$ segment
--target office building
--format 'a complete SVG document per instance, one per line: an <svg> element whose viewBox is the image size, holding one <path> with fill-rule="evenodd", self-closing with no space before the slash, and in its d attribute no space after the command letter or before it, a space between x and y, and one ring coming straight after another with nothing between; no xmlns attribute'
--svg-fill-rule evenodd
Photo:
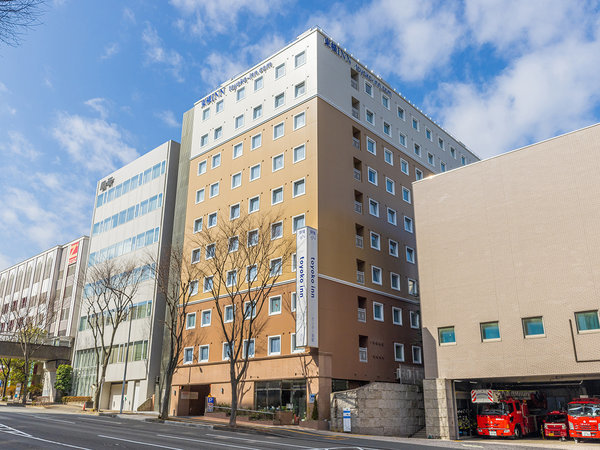
<svg viewBox="0 0 600 450"><path fill-rule="evenodd" d="M91 233L88 270L99 264L114 262L116 268L134 264L142 275L142 280L132 302L131 320L121 323L117 330L105 380L101 387L100 409L120 409L122 385L126 365L126 380L124 409L133 411L157 393L161 358L165 308L164 301L157 288L154 272L155 264L170 248L172 232L179 156L179 143L169 141L98 181ZM95 381L94 337L87 318L87 306L88 296L84 294L79 320L73 360L74 372L74 394L84 396L93 395L92 385Z"/></svg>
<svg viewBox="0 0 600 450"><path fill-rule="evenodd" d="M600 335L598 291L600 268L600 198L600 183L596 168L600 139L600 125L594 125L446 173L427 178L414 184L421 295L425 373L425 410L428 435L453 439L468 432L468 424L475 412L469 396L472 388L534 390L543 398L549 411L563 408L574 396L600 394Z"/></svg>
<svg viewBox="0 0 600 450"><path fill-rule="evenodd" d="M334 391L357 387L372 381L395 382L398 368L420 369L422 365L419 314L419 289L411 183L417 179L473 162L477 157L319 29L311 29L265 60L214 89L184 115L180 166L189 161L189 172L180 177L174 241L184 240L184 250L200 264L206 259L206 248L195 248L195 235L215 226L217 220L235 220L239 212L259 215L277 211L282 221L273 224L276 235L291 236L306 226L318 231L318 305L307 323L297 324L295 264L287 263L263 313L265 325L255 340L242 405L256 410L289 405L300 417L310 411L310 403L317 398L321 418L329 418L329 395ZM204 280L198 280L200 288L192 300L182 365L175 374L171 413L182 415L202 413L206 396L210 391L218 403L230 403L229 372L219 321L210 292L203 292ZM311 346L295 346L296 330L314 329Z"/></svg>

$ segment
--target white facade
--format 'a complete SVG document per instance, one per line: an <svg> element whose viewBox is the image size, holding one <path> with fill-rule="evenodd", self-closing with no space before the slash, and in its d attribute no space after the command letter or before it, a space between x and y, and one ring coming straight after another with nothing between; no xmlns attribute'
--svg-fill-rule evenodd
<svg viewBox="0 0 600 450"><path fill-rule="evenodd" d="M124 409L133 410L155 393L155 379L159 375L163 331L164 303L158 295L155 280L152 274L152 261L159 260L161 249L170 247L179 153L179 143L169 141L109 175L98 182L92 226L88 267L112 259L118 264L133 263L142 270L142 281L133 301L136 313L131 321L131 335L128 341L129 322L121 324L117 330L114 343L115 347L102 389L101 408L120 408L121 388L125 366L126 347L129 341L129 355L127 359L127 384ZM74 366L76 377L75 387L76 395L91 395L90 384L96 381L91 369L94 340L86 319L86 302L84 293L74 355Z"/></svg>

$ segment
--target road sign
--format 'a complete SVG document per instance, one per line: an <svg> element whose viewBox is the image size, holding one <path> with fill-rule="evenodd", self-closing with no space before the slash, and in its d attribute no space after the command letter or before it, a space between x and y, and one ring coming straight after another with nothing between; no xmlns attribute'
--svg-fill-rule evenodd
<svg viewBox="0 0 600 450"><path fill-rule="evenodd" d="M316 394L310 394L309 399L309 403L312 404L315 402Z"/></svg>
<svg viewBox="0 0 600 450"><path fill-rule="evenodd" d="M343 412L343 432L351 432L351 413L350 409L344 409Z"/></svg>
<svg viewBox="0 0 600 450"><path fill-rule="evenodd" d="M206 412L214 412L215 399L216 398L209 395L207 398L207 405Z"/></svg>

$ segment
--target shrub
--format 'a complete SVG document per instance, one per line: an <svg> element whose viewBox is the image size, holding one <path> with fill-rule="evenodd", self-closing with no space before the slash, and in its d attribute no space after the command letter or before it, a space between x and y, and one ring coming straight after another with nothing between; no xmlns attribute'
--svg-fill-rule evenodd
<svg viewBox="0 0 600 450"><path fill-rule="evenodd" d="M80 403L92 401L90 396L66 396L61 399L64 404L72 402L76 402Z"/></svg>
<svg viewBox="0 0 600 450"><path fill-rule="evenodd" d="M312 411L311 418L313 420L319 420L318 404L317 399L315 399Z"/></svg>
<svg viewBox="0 0 600 450"><path fill-rule="evenodd" d="M64 364L58 366L56 374L56 380L54 386L62 395L67 395L70 393L72 386L72 368L69 364Z"/></svg>

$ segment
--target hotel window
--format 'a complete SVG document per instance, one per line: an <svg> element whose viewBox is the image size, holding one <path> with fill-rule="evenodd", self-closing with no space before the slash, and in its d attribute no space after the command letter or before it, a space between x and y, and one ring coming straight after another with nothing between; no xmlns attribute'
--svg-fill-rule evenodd
<svg viewBox="0 0 600 450"><path fill-rule="evenodd" d="M293 152L294 158L294 163L301 161L305 159L305 146L304 144L294 148Z"/></svg>
<svg viewBox="0 0 600 450"><path fill-rule="evenodd" d="M381 285L382 283L382 272L381 268L375 266L371 266L372 271L371 276L372 274L372 283L374 284Z"/></svg>
<svg viewBox="0 0 600 450"><path fill-rule="evenodd" d="M281 221L271 224L271 240L280 239L283 235L283 223L284 222Z"/></svg>
<svg viewBox="0 0 600 450"><path fill-rule="evenodd" d="M231 345L229 343L225 342L223 344L223 348L222 359L225 360L229 360L231 356L233 353L233 349Z"/></svg>
<svg viewBox="0 0 600 450"><path fill-rule="evenodd" d="M428 162L429 164L434 166L435 164L434 155L428 152L427 157Z"/></svg>
<svg viewBox="0 0 600 450"><path fill-rule="evenodd" d="M233 159L235 159L243 155L243 143L239 143L233 146Z"/></svg>
<svg viewBox="0 0 600 450"><path fill-rule="evenodd" d="M423 172L419 169L415 168L415 176L416 180L420 180L423 179Z"/></svg>
<svg viewBox="0 0 600 450"><path fill-rule="evenodd" d="M227 272L226 277L226 286L228 287L232 287L237 285L237 270L232 270Z"/></svg>
<svg viewBox="0 0 600 450"><path fill-rule="evenodd" d="M500 338L499 323L496 321L492 322L480 323L481 338L483 342L490 341L499 340Z"/></svg>
<svg viewBox="0 0 600 450"><path fill-rule="evenodd" d="M186 316L186 329L191 329L195 328L196 320L196 314L195 312L193 313L188 313Z"/></svg>
<svg viewBox="0 0 600 450"><path fill-rule="evenodd" d="M257 313L256 306L256 302L255 302L248 301L244 302L244 319L247 320L256 317ZM250 266L253 267L256 271L256 266Z"/></svg>
<svg viewBox="0 0 600 450"><path fill-rule="evenodd" d="M384 307L383 303L373 302L373 318L374 320L383 322L384 320Z"/></svg>
<svg viewBox="0 0 600 450"><path fill-rule="evenodd" d="M368 181L376 186L377 186L378 182L378 176L377 171L369 167L368 168Z"/></svg>
<svg viewBox="0 0 600 450"><path fill-rule="evenodd" d="M254 91L257 91L263 88L263 78L262 76L254 80Z"/></svg>
<svg viewBox="0 0 600 450"><path fill-rule="evenodd" d="M222 127L219 127L214 130L214 139L216 140L222 137Z"/></svg>
<svg viewBox="0 0 600 450"><path fill-rule="evenodd" d="M248 237L247 246L250 247L254 246L258 244L259 235L259 231L257 230L252 230L248 232Z"/></svg>
<svg viewBox="0 0 600 450"><path fill-rule="evenodd" d="M297 98L305 94L305 81L295 85L294 93L295 91L295 98Z"/></svg>
<svg viewBox="0 0 600 450"><path fill-rule="evenodd" d="M196 196L195 203L197 204L203 202L205 198L205 189L203 188L196 191Z"/></svg>
<svg viewBox="0 0 600 450"><path fill-rule="evenodd" d="M416 280L412 279L408 278L410 279L407 279L408 285L408 290L410 295L417 296L418 294L418 283Z"/></svg>
<svg viewBox="0 0 600 450"><path fill-rule="evenodd" d="M242 358L247 358L245 357L251 358L255 357L255 339L251 339L249 342L246 338L243 341L243 353Z"/></svg>
<svg viewBox="0 0 600 450"><path fill-rule="evenodd" d="M412 128L418 131L419 131L419 123L417 119L413 118L412 121Z"/></svg>
<svg viewBox="0 0 600 450"><path fill-rule="evenodd" d="M301 66L305 64L306 60L306 54L304 51L296 55L295 56L295 66L296 68Z"/></svg>
<svg viewBox="0 0 600 450"><path fill-rule="evenodd" d="M369 213L374 216L379 217L379 204L377 201L373 199L369 199Z"/></svg>
<svg viewBox="0 0 600 450"><path fill-rule="evenodd" d="M262 134L260 133L251 137L251 150L254 150L262 145Z"/></svg>
<svg viewBox="0 0 600 450"><path fill-rule="evenodd" d="M239 240L238 236L234 236L230 238L229 237L228 252L228 253L232 253L238 251L239 247Z"/></svg>
<svg viewBox="0 0 600 450"><path fill-rule="evenodd" d="M404 187L402 187L402 196L404 201L408 203L411 203L411 194L410 190Z"/></svg>
<svg viewBox="0 0 600 450"><path fill-rule="evenodd" d="M207 145L208 143L208 134L204 134L206 135L201 136L200 142L200 146L203 147Z"/></svg>
<svg viewBox="0 0 600 450"><path fill-rule="evenodd" d="M450 150L451 155L455 160L456 158L456 152L455 148L451 147Z"/></svg>
<svg viewBox="0 0 600 450"><path fill-rule="evenodd" d="M292 353L303 352L304 350L304 348L303 347L299 347L297 346L296 337L296 333L291 333L291 351Z"/></svg>
<svg viewBox="0 0 600 450"><path fill-rule="evenodd" d="M242 173L240 172L237 173L232 175L231 180L231 189L234 189L242 185Z"/></svg>
<svg viewBox="0 0 600 450"><path fill-rule="evenodd" d="M462 166L466 165L466 158L463 156L461 156L461 165L464 165Z"/></svg>
<svg viewBox="0 0 600 450"><path fill-rule="evenodd" d="M207 120L210 116L210 108L207 108L203 110L202 115L202 119L203 121Z"/></svg>
<svg viewBox="0 0 600 450"><path fill-rule="evenodd" d="M196 280L190 282L189 287L190 295L193 296L197 294L198 292L198 281Z"/></svg>
<svg viewBox="0 0 600 450"><path fill-rule="evenodd" d="M240 217L240 205L238 202L237 204L231 205L230 208L230 220L232 220L236 219Z"/></svg>
<svg viewBox="0 0 600 450"><path fill-rule="evenodd" d="M262 105L259 105L253 108L253 119L255 120L261 117L262 115Z"/></svg>
<svg viewBox="0 0 600 450"><path fill-rule="evenodd" d="M260 178L261 172L261 165L260 163L255 165L250 168L250 181L253 181Z"/></svg>
<svg viewBox="0 0 600 450"><path fill-rule="evenodd" d="M204 160L198 163L198 175L202 175L202 174L206 173L207 167L207 162L208 161Z"/></svg>
<svg viewBox="0 0 600 450"><path fill-rule="evenodd" d="M432 141L432 134L431 129L430 131L427 127L426 129L426 138L431 141Z"/></svg>
<svg viewBox="0 0 600 450"><path fill-rule="evenodd" d="M397 224L397 214L395 210L393 209L388 207L387 210L387 219L390 224L395 225Z"/></svg>
<svg viewBox="0 0 600 450"><path fill-rule="evenodd" d="M391 127L389 123L383 122L383 130L384 134L385 134L391 137Z"/></svg>
<svg viewBox="0 0 600 450"><path fill-rule="evenodd" d="M394 360L399 362L403 362L404 360L404 345L400 343L394 343Z"/></svg>
<svg viewBox="0 0 600 450"><path fill-rule="evenodd" d="M402 159L401 160L401 170L404 174L409 175L409 166L408 162Z"/></svg>
<svg viewBox="0 0 600 450"><path fill-rule="evenodd" d="M414 152L417 156L421 157L421 147L417 144L415 142L414 147Z"/></svg>
<svg viewBox="0 0 600 450"><path fill-rule="evenodd" d="M304 178L300 180L298 180L293 182L293 197L297 197L305 194L305 180Z"/></svg>
<svg viewBox="0 0 600 450"><path fill-rule="evenodd" d="M224 308L224 323L229 323L233 322L234 316L233 317L234 311L234 306L232 305L226 305Z"/></svg>
<svg viewBox="0 0 600 450"><path fill-rule="evenodd" d="M303 214L293 217L292 226L293 230L292 228L293 233L296 233L298 229L304 228L305 226L305 215Z"/></svg>
<svg viewBox="0 0 600 450"><path fill-rule="evenodd" d="M369 96L373 97L373 88L371 84L366 81L364 83L365 94L366 92Z"/></svg>
<svg viewBox="0 0 600 450"><path fill-rule="evenodd" d="M212 156L211 165L211 169L213 169L219 167L221 163L221 154L219 153Z"/></svg>
<svg viewBox="0 0 600 450"><path fill-rule="evenodd" d="M544 336L545 334L544 326L542 316L536 317L526 318L522 319L524 337Z"/></svg>
<svg viewBox="0 0 600 450"><path fill-rule="evenodd" d="M273 189L272 192L272 205L278 204L282 202L283 202L283 187L278 187L280 188Z"/></svg>
<svg viewBox="0 0 600 450"><path fill-rule="evenodd" d="M402 146L406 147L406 136L404 134L400 133L399 134L399 142Z"/></svg>
<svg viewBox="0 0 600 450"><path fill-rule="evenodd" d="M283 93L281 93L276 96L275 95L274 104L275 108L277 108L283 106L285 103L285 94Z"/></svg>
<svg viewBox="0 0 600 450"><path fill-rule="evenodd" d="M306 122L305 115L305 113L303 112L294 116L294 130L304 127Z"/></svg>
<svg viewBox="0 0 600 450"><path fill-rule="evenodd" d="M210 185L210 193L209 197L212 198L218 195L219 193L219 187L220 183L218 182L217 182Z"/></svg>
<svg viewBox="0 0 600 450"><path fill-rule="evenodd" d="M399 247L398 242L395 241L391 239L389 239L389 253L391 256L398 257L398 249Z"/></svg>
<svg viewBox="0 0 600 450"><path fill-rule="evenodd" d="M217 213L215 212L208 215L208 219L207 228L211 228L217 225Z"/></svg>
<svg viewBox="0 0 600 450"><path fill-rule="evenodd" d="M367 138L367 151L373 154L374 155L376 155L376 142L370 138L368 136Z"/></svg>
<svg viewBox="0 0 600 450"><path fill-rule="evenodd" d="M373 112L367 109L366 110L366 119L369 124L374 125L374 116Z"/></svg>
<svg viewBox="0 0 600 450"><path fill-rule="evenodd" d="M269 315L281 314L282 307L281 302L281 296L275 296L269 298Z"/></svg>
<svg viewBox="0 0 600 450"><path fill-rule="evenodd" d="M393 153L389 150L385 148L384 149L384 159L386 163L393 166Z"/></svg>
<svg viewBox="0 0 600 450"><path fill-rule="evenodd" d="M370 247L376 250L380 250L380 236L379 234L374 232L370 232Z"/></svg>
<svg viewBox="0 0 600 450"><path fill-rule="evenodd" d="M455 344L456 342L454 327L455 326L452 326L448 327L444 327L438 328L438 340L440 345L449 344Z"/></svg>
<svg viewBox="0 0 600 450"><path fill-rule="evenodd" d="M403 108L399 107L397 107L397 115L401 120L405 120L405 112Z"/></svg>
<svg viewBox="0 0 600 450"><path fill-rule="evenodd" d="M392 316L393 324L396 325L402 325L402 308L392 307Z"/></svg>
<svg viewBox="0 0 600 450"><path fill-rule="evenodd" d="M296 292L292 292L291 295L290 301L291 305L291 312L295 312L296 311L297 297Z"/></svg>
<svg viewBox="0 0 600 450"><path fill-rule="evenodd" d="M209 360L209 345L203 345L199 347L199 362L208 362Z"/></svg>
<svg viewBox="0 0 600 450"><path fill-rule="evenodd" d="M281 275L282 271L282 260L281 258L277 258L270 261L270 276L272 277L276 276Z"/></svg>
<svg viewBox="0 0 600 450"><path fill-rule="evenodd" d="M208 260L214 258L216 249L216 244L212 243L213 244L208 244L206 247L205 257L207 261Z"/></svg>
<svg viewBox="0 0 600 450"><path fill-rule="evenodd" d="M410 248L411 247L407 247L405 248L406 252L406 261L410 263L415 263L415 253L414 249Z"/></svg>
<svg viewBox="0 0 600 450"><path fill-rule="evenodd" d="M382 94L382 104L385 108L389 110L390 108L390 99L386 95Z"/></svg>
<svg viewBox="0 0 600 450"><path fill-rule="evenodd" d="M282 122L274 126L273 131L273 139L275 140L283 136L284 136L284 123Z"/></svg>
<svg viewBox="0 0 600 450"><path fill-rule="evenodd" d="M204 284L203 288L204 292L208 292L212 291L213 285L213 277L211 276L207 277L206 276L204 280Z"/></svg>
<svg viewBox="0 0 600 450"><path fill-rule="evenodd" d="M183 363L186 364L192 364L193 362L193 347L186 347L184 350L184 359Z"/></svg>
<svg viewBox="0 0 600 450"><path fill-rule="evenodd" d="M420 346L412 346L412 357L413 363L418 364L422 364L422 350Z"/></svg>
<svg viewBox="0 0 600 450"><path fill-rule="evenodd" d="M296 272L297 268L297 254L295 253L294 252L291 256L291 270L292 272ZM296 310L295 309L295 306L294 308L292 311Z"/></svg>
<svg viewBox="0 0 600 450"><path fill-rule="evenodd" d="M192 250L191 258L191 262L193 263L197 263L200 261L201 255L201 251L198 247L197 249Z"/></svg>
<svg viewBox="0 0 600 450"><path fill-rule="evenodd" d="M244 124L244 115L241 115L235 118L235 128L237 129L243 126Z"/></svg>
<svg viewBox="0 0 600 450"><path fill-rule="evenodd" d="M575 314L575 320L578 332L583 332L596 330L600 330L600 323L598 314L598 310L591 310L593 311L577 312Z"/></svg>
<svg viewBox="0 0 600 450"><path fill-rule="evenodd" d="M447 169L446 168L446 164L444 162L440 162L440 167L442 174L444 171L445 173Z"/></svg>
<svg viewBox="0 0 600 450"><path fill-rule="evenodd" d="M415 311L410 311L409 315L410 323L411 328L417 329L420 328L420 316L419 312Z"/></svg>
<svg viewBox="0 0 600 450"><path fill-rule="evenodd" d="M238 101L242 100L245 96L245 87L241 87L243 88L239 88L236 93L236 100Z"/></svg>
<svg viewBox="0 0 600 450"><path fill-rule="evenodd" d="M285 63L283 63L275 68L275 79L278 79L285 75Z"/></svg>
<svg viewBox="0 0 600 450"><path fill-rule="evenodd" d="M257 196L252 198L249 200L249 213L251 213L255 212L259 210L260 202L260 198L261 197Z"/></svg>
<svg viewBox="0 0 600 450"><path fill-rule="evenodd" d="M386 191L391 194L394 195L395 195L395 182L392 180L386 177Z"/></svg>
<svg viewBox="0 0 600 450"><path fill-rule="evenodd" d="M400 290L400 277L398 274L391 272L390 274L390 278L391 288L394 290Z"/></svg>
<svg viewBox="0 0 600 450"><path fill-rule="evenodd" d="M247 267L247 281L252 282L256 280L257 278L257 267L256 265L252 265Z"/></svg>
<svg viewBox="0 0 600 450"><path fill-rule="evenodd" d="M281 155L277 155L272 158L272 171L274 172L284 168L284 154L279 154Z"/></svg>
<svg viewBox="0 0 600 450"><path fill-rule="evenodd" d="M413 221L411 218L404 216L404 227L405 231L412 233L413 233Z"/></svg>
<svg viewBox="0 0 600 450"><path fill-rule="evenodd" d="M201 232L202 230L203 222L203 218L198 218L194 220L193 231L195 233Z"/></svg>
<svg viewBox="0 0 600 450"><path fill-rule="evenodd" d="M442 138L439 138L438 140L438 144L441 149L444 150L444 142Z"/></svg>
<svg viewBox="0 0 600 450"><path fill-rule="evenodd" d="M224 107L224 102L225 101L221 100L216 103L216 113L219 113L223 111Z"/></svg>
<svg viewBox="0 0 600 450"><path fill-rule="evenodd" d="M281 351L281 337L279 336L269 336L268 339L268 354L269 356L274 355L280 355Z"/></svg>

